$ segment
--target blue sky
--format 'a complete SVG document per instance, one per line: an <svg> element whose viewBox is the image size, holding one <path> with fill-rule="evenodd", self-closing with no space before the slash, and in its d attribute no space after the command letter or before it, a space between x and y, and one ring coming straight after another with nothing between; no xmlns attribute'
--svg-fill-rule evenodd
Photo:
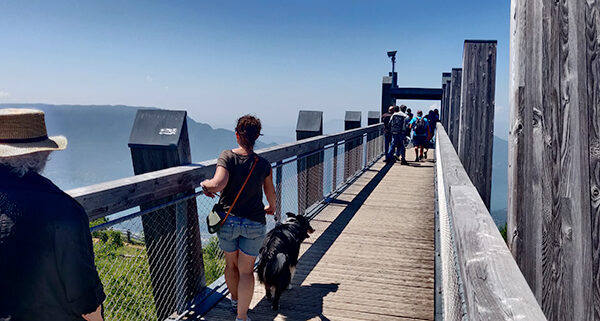
<svg viewBox="0 0 600 321"><path fill-rule="evenodd" d="M510 1L479 1L398 0L394 1L46 1L0 1L0 103L20 102L66 104L119 104L187 110L194 119L214 126L231 128L236 117L246 113L256 113L264 122L265 134L293 136L298 109L322 110L326 121L343 119L345 109L366 111L380 109L381 79L392 68L385 51L398 50L397 65L400 86L440 87L442 72L462 65L463 40L468 39L498 39L498 56L496 86L496 135L506 138L508 130L508 69ZM425 109L438 102L409 102L409 106Z"/></svg>

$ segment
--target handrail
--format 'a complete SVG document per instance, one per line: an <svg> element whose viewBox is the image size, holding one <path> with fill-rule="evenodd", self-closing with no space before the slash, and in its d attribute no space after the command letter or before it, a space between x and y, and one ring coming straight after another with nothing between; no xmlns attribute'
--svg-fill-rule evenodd
<svg viewBox="0 0 600 321"><path fill-rule="evenodd" d="M155 200L180 193L189 189L198 187L201 181L213 175L216 164L216 159L170 168L93 185L69 190L67 193L77 200L84 208L88 214L90 221ZM338 142L351 140L362 136L367 133L382 129L382 123L333 134L323 135L259 150L255 152L273 163L310 152Z"/></svg>
<svg viewBox="0 0 600 321"><path fill-rule="evenodd" d="M440 226L445 223L449 228L451 241L454 245L454 262L443 262L446 266L455 267L459 285L453 287L459 290L464 307L454 307L465 311L454 311L459 315L466 313L467 320L546 320L545 316L498 230L490 214L468 176L456 153L454 148L442 125L437 124L436 163L439 177L438 194L440 212L444 211L449 222L440 222ZM442 273L442 279L448 273ZM444 292L447 287L442 287Z"/></svg>

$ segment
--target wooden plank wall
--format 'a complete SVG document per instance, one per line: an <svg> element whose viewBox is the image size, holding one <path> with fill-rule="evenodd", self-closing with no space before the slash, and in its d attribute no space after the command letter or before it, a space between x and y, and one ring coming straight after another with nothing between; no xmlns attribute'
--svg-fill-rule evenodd
<svg viewBox="0 0 600 321"><path fill-rule="evenodd" d="M449 110L449 123L447 129L448 134L453 145L456 149L458 145L459 130L460 122L460 110L461 92L462 72L462 68L453 68L452 73L450 87Z"/></svg>
<svg viewBox="0 0 600 321"><path fill-rule="evenodd" d="M496 54L497 41L491 40L466 40L464 44L462 81L461 88L460 123L458 145L458 154L468 174L489 210L491 191L493 138L494 122L495 90Z"/></svg>
<svg viewBox="0 0 600 321"><path fill-rule="evenodd" d="M509 245L513 254L549 320L600 320L600 153L599 124L600 116L600 1L511 0L511 81L510 85L511 127L509 147L509 198L508 227Z"/></svg>
<svg viewBox="0 0 600 321"><path fill-rule="evenodd" d="M437 188L438 200L446 200L445 204L440 204L440 212L445 210L450 217L453 237L457 251L456 263L459 269L468 320L546 320L541 309L499 232L497 227L477 191L471 182L444 129L439 124L437 128L436 153L439 179ZM448 308L461 309L460 306L445 306L447 319L456 313ZM448 244L447 240L440 240L440 244ZM445 286L443 291L447 291L451 287ZM444 298L448 297L448 293L444 293ZM462 316L462 309L457 315ZM447 305L452 302L443 302Z"/></svg>

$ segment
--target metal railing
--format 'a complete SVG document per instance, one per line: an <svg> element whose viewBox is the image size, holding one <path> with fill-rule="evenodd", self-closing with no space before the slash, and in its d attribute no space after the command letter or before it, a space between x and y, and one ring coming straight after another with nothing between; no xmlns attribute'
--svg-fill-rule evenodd
<svg viewBox="0 0 600 321"><path fill-rule="evenodd" d="M225 261L216 237L207 233L204 219L217 200L202 196L198 188L199 182L214 175L216 159L202 163L177 167L69 191L86 209L94 226L91 228L97 268L107 296L104 305L106 320L162 320L183 316L209 284L222 282ZM303 213L313 219L334 195L380 157L383 153L382 125L378 124L331 135L320 136L256 151L272 163L277 199L276 215L285 217L286 212ZM267 216L267 228L274 226L274 217ZM224 288L224 284L212 284L211 289ZM312 223L314 228L321 229L318 220ZM197 192L184 194L191 189Z"/></svg>
<svg viewBox="0 0 600 321"><path fill-rule="evenodd" d="M440 293L436 293L436 298L442 301L441 305L435 304L442 311L436 311L436 319L449 320L546 320L544 315L512 256L506 244L478 192L471 182L455 150L442 125L438 123L436 143L436 197L438 210L436 236L436 252L441 257L436 267L436 279Z"/></svg>

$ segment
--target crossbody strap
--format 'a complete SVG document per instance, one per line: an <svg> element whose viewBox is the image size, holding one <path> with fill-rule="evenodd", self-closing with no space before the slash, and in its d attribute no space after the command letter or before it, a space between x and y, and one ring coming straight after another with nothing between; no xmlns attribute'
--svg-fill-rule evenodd
<svg viewBox="0 0 600 321"><path fill-rule="evenodd" d="M221 224L222 226L230 214L239 197L244 189L256 165L258 161L258 156L254 155L254 162L249 173L242 186L240 190L235 198L226 215Z"/></svg>

